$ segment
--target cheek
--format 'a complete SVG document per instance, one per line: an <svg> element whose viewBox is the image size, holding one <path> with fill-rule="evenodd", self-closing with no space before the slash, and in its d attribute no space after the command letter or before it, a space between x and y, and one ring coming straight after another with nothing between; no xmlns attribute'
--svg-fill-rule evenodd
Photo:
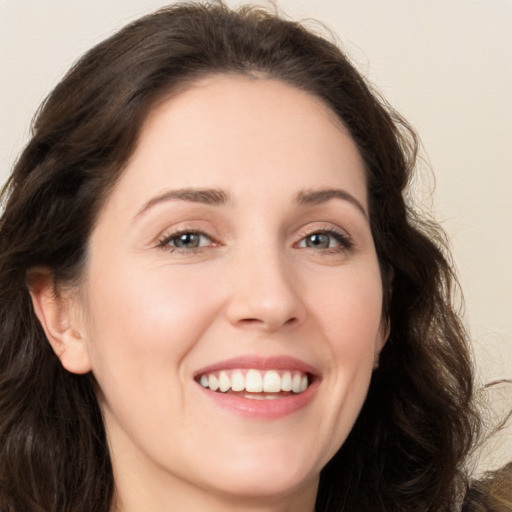
<svg viewBox="0 0 512 512"><path fill-rule="evenodd" d="M326 463L336 452L346 439L356 420L366 397L372 374L375 355L380 349L382 336L382 289L379 270L376 261L368 260L364 264L342 267L324 276L316 274L316 280L308 280L308 307L313 317L312 325L316 326L321 336L316 346L322 351L323 359L326 363L324 369L322 387L329 391L323 395L323 402L316 418L317 424L311 427L313 431L322 432L322 439L329 439L330 443L322 446L322 464Z"/></svg>
<svg viewBox="0 0 512 512"><path fill-rule="evenodd" d="M380 275L377 263L372 264L359 265L340 270L337 275L330 275L322 281L316 283L315 292L311 292L310 309L315 317L317 323L321 325L333 357L337 360L348 361L373 356L375 350L379 350L382 336L382 289Z"/></svg>
<svg viewBox="0 0 512 512"><path fill-rule="evenodd" d="M158 368L164 367L175 375L181 361L199 340L214 318L219 302L208 290L213 288L212 277L196 272L184 272L178 267L173 268L164 266L149 268L133 266L129 268L120 265L118 273L114 267L108 271L90 275L88 305L88 335L94 374L136 374L140 380L151 379Z"/></svg>

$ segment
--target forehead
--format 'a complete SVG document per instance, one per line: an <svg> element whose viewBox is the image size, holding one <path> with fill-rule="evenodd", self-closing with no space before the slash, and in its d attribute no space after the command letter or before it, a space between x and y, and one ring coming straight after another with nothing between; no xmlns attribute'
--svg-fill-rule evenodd
<svg viewBox="0 0 512 512"><path fill-rule="evenodd" d="M195 82L183 91L160 100L152 109L142 127L137 146L113 195L126 195L132 203L136 196L149 196L167 188L204 187L228 188L245 190L249 187L254 196L259 189L268 193L294 188L298 190L336 185L350 188L362 203L366 205L366 191L364 165L356 145L337 116L318 98L283 82L259 77L236 75L214 75Z"/></svg>

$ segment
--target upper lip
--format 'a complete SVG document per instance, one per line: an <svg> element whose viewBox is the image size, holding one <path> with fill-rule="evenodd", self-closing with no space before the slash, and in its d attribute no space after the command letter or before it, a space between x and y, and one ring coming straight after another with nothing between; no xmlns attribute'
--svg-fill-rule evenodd
<svg viewBox="0 0 512 512"><path fill-rule="evenodd" d="M194 377L198 377L204 374L211 373L223 370L237 369L278 370L295 370L310 374L313 376L318 376L319 372L315 367L297 358L284 355L280 356L265 357L250 355L244 355L213 363L213 364L206 366L195 372Z"/></svg>

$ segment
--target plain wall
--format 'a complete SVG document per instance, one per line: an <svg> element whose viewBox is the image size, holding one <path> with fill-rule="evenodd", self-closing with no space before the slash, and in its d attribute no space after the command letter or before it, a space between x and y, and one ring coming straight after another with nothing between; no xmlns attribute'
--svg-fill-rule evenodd
<svg viewBox="0 0 512 512"><path fill-rule="evenodd" d="M293 18L313 18L322 21L331 29L358 67L419 132L423 142L423 159L415 191L422 204L432 210L449 234L466 301L466 315L482 382L512 377L512 3L508 0L280 0L278 6ZM0 0L0 182L5 180L16 157L27 139L31 118L41 101L75 60L87 49L133 18L169 3L157 0ZM490 465L512 458L512 436L510 432L495 441L485 460ZM499 403L502 410L512 405L505 391ZM436 191L430 195L434 181L430 168L435 173Z"/></svg>

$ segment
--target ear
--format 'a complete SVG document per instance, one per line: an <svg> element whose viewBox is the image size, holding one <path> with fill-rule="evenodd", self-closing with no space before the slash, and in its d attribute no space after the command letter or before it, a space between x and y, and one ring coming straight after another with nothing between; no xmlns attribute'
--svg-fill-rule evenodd
<svg viewBox="0 0 512 512"><path fill-rule="evenodd" d="M380 342L378 348L379 353L384 347L389 337L390 333L390 321L389 317L385 317L387 318L383 318L381 323L380 330Z"/></svg>
<svg viewBox="0 0 512 512"><path fill-rule="evenodd" d="M376 370L379 366L380 354L386 343L389 337L390 331L390 323L389 318L382 318L381 323L375 346L374 358L374 362L373 369Z"/></svg>
<svg viewBox="0 0 512 512"><path fill-rule="evenodd" d="M60 289L56 286L53 274L49 269L41 268L30 269L28 276L28 285L35 313L53 350L60 360L63 367L71 373L82 374L91 371L91 366L85 334L81 326L77 296L75 291L71 287Z"/></svg>

